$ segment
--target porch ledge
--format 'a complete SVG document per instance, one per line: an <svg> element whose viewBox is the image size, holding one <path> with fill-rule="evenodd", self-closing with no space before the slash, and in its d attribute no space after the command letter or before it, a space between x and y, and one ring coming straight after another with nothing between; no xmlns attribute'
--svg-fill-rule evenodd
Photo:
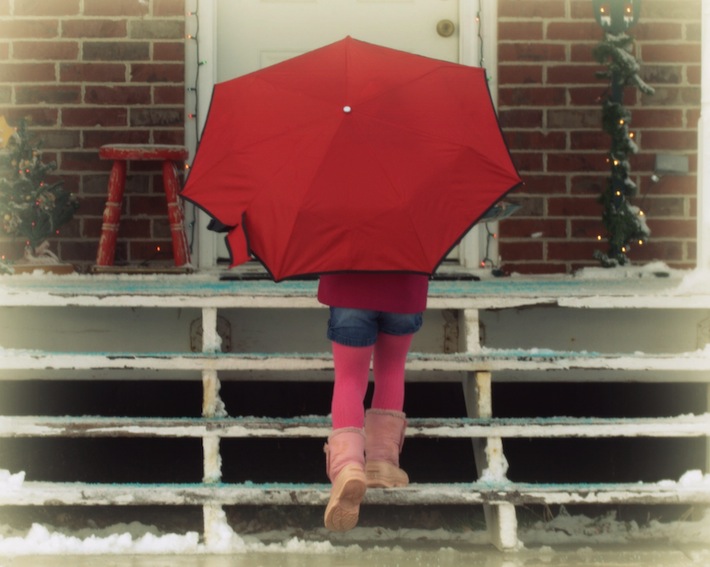
<svg viewBox="0 0 710 567"><path fill-rule="evenodd" d="M315 297L317 283L313 281L285 281L277 284L269 280L221 280L218 273L198 273L183 275L22 275L0 276L0 306L166 307L221 308L321 308ZM674 272L665 277L647 277L589 278L569 276L533 276L483 279L479 281L451 280L431 282L428 305L430 309L491 309L541 305L554 305L577 308L665 308L685 309L710 308L710 276L693 272Z"/></svg>

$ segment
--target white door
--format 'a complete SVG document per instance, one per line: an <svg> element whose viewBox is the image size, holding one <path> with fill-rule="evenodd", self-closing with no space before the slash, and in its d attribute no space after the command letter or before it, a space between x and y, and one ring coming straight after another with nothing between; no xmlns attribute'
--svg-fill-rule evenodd
<svg viewBox="0 0 710 567"><path fill-rule="evenodd" d="M214 62L212 75L215 82L221 82L262 68L339 40L349 35L358 39L430 57L469 64L478 64L478 59L472 53L477 49L478 30L474 30L478 2L473 0L213 0L211 4L214 29ZM200 226L200 267L208 267L229 257L223 236L207 232ZM461 41L463 33L470 36L465 43Z"/></svg>
<svg viewBox="0 0 710 567"><path fill-rule="evenodd" d="M457 62L459 53L458 34L443 37L437 33L437 23L443 20L458 22L458 0L217 0L217 81L223 81L245 74L339 40L349 35L357 39L436 58Z"/></svg>

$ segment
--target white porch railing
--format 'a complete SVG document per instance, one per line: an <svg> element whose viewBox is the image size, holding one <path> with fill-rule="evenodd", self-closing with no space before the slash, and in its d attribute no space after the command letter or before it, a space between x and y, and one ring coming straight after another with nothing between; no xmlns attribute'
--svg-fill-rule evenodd
<svg viewBox="0 0 710 567"><path fill-rule="evenodd" d="M415 484L403 489L375 489L367 492L367 503L402 505L453 504L484 506L492 544L506 550L518 547L515 506L523 504L710 504L710 483L619 483L541 484L509 482L502 440L510 438L710 437L710 414L647 418L498 418L493 415L492 383L500 378L509 381L673 382L678 380L710 385L710 348L677 352L630 352L614 353L579 350L484 348L479 338L479 310L550 306L580 310L616 308L630 310L710 310L710 288L695 285L692 289L673 277L588 281L565 278L510 279L477 282L435 281L431 287L429 308L452 310L458 313L459 353L411 353L408 364L411 379L462 380L468 416L459 418L410 418L408 437L472 438L478 474L470 483ZM295 485L222 483L220 440L230 438L326 438L330 424L326 417L266 418L220 416L220 374L237 371L278 376L307 372L312 380L330 380L332 360L327 353L222 353L217 327L219 309L317 309L313 282L286 282L278 285L263 281L224 282L207 275L190 276L148 277L105 276L9 277L0 278L0 308L13 308L13 314L36 307L59 307L71 318L71 308L190 308L202 311L202 352L121 352L96 352L78 347L71 352L20 347L0 349L0 379L49 379L72 372L91 372L91 379L103 379L118 371L139 381L147 372L172 371L201 377L203 387L202 418L138 418L98 416L0 416L0 438L92 437L195 438L203 439L203 482L192 484L114 484L27 482L14 489L9 487L0 492L0 506L185 504L204 506L204 535L208 546L225 520L220 507L235 504L325 505L329 487L323 484Z"/></svg>

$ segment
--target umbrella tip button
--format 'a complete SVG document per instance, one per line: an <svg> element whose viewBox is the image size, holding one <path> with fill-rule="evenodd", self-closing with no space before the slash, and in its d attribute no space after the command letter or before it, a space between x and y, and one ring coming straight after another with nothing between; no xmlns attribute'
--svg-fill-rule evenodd
<svg viewBox="0 0 710 567"><path fill-rule="evenodd" d="M346 106L343 107L343 112L346 113L350 113L352 109L351 107L346 105Z"/></svg>

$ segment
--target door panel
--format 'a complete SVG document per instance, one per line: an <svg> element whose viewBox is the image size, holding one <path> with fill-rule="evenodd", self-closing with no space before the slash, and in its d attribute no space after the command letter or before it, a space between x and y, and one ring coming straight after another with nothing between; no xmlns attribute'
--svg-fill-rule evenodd
<svg viewBox="0 0 710 567"><path fill-rule="evenodd" d="M339 40L346 36L430 57L457 62L459 53L459 0L216 0L216 81L221 82L265 67ZM217 240L215 248L218 261L229 257L223 235L213 235ZM452 35L443 38L437 31L437 24L444 19L453 22L455 31ZM457 258L457 250L450 257Z"/></svg>
<svg viewBox="0 0 710 567"><path fill-rule="evenodd" d="M458 33L442 38L435 29L440 20L458 21L458 0L217 0L217 81L223 81L339 40L348 35L366 41L431 57L453 61L458 59Z"/></svg>

